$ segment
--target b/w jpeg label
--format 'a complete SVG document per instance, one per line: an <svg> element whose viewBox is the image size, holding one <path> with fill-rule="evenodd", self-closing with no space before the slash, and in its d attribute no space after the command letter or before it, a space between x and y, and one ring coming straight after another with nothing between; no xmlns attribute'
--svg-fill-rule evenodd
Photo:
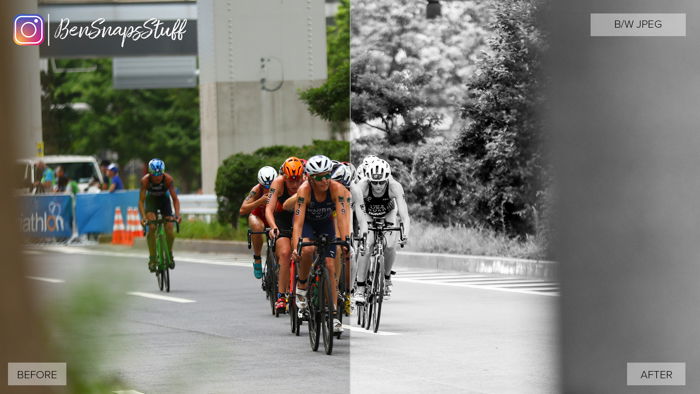
<svg viewBox="0 0 700 394"><path fill-rule="evenodd" d="M595 13L590 16L591 31L589 35L598 37L605 36L663 36L667 37L680 36L686 36L686 14L611 14Z"/></svg>

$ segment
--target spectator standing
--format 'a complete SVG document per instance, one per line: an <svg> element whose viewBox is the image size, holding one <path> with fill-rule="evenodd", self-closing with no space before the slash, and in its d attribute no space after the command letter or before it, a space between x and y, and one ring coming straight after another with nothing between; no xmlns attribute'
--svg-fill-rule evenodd
<svg viewBox="0 0 700 394"><path fill-rule="evenodd" d="M53 170L47 166L43 161L39 161L36 166L37 170L37 174L41 174L40 181L35 181L34 184L37 193L42 193L49 192L53 189L53 185L55 182L55 174Z"/></svg>
<svg viewBox="0 0 700 394"><path fill-rule="evenodd" d="M118 174L118 168L116 164L110 164L107 170L110 183L108 191L111 193L115 191L124 189L123 183Z"/></svg>

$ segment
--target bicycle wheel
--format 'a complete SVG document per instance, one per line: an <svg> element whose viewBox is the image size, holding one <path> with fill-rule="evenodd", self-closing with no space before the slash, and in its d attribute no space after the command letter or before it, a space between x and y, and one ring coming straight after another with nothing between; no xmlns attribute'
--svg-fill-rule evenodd
<svg viewBox="0 0 700 394"><path fill-rule="evenodd" d="M274 276L274 257L271 261L269 250L268 255L266 259L266 279L267 297L269 301L272 315L275 316L276 290L276 284Z"/></svg>
<svg viewBox="0 0 700 394"><path fill-rule="evenodd" d="M315 280L315 275L311 275L309 280L309 284L307 294L307 299L309 319L309 335L311 348L314 352L318 350L320 337L321 326L321 315L319 309L318 284Z"/></svg>
<svg viewBox="0 0 700 394"><path fill-rule="evenodd" d="M161 291L163 290L164 283L164 279L162 273L162 271L158 270L156 272L156 277L158 286Z"/></svg>
<svg viewBox="0 0 700 394"><path fill-rule="evenodd" d="M166 292L170 292L170 286L169 269L167 268L165 268L163 272L164 280L164 284L166 291Z"/></svg>
<svg viewBox="0 0 700 394"><path fill-rule="evenodd" d="M292 334L297 332L297 321L298 317L295 299L296 289L296 278L293 261L290 265L290 281L288 303L288 311L290 320L291 330Z"/></svg>
<svg viewBox="0 0 700 394"><path fill-rule="evenodd" d="M332 284L327 269L323 266L319 289L319 299L324 346L325 352L328 355L332 354L334 333L333 330L333 324L334 314L333 307L336 302L332 296Z"/></svg>
<svg viewBox="0 0 700 394"><path fill-rule="evenodd" d="M375 293L373 302L374 308L372 319L372 323L373 331L375 334L378 330L381 314L382 305L384 289L384 277L382 273L377 272L376 278L377 282L377 285L375 289Z"/></svg>

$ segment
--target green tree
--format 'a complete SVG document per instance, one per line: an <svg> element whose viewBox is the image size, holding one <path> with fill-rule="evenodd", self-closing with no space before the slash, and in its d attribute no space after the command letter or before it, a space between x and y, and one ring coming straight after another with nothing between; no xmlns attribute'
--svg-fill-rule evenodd
<svg viewBox="0 0 700 394"><path fill-rule="evenodd" d="M441 116L435 112L425 108L427 103L420 91L430 79L425 73L415 75L407 71L399 73L394 73L387 77L378 72L375 60L368 56L361 56L353 61L351 80L351 118L353 122L370 126L385 133L389 144L424 142L425 138L440 121Z"/></svg>
<svg viewBox="0 0 700 394"><path fill-rule="evenodd" d="M73 59L57 61L62 68L92 65L96 67L96 71L76 73L58 72L51 67L46 73L42 72L43 106L44 111L43 128L48 131L46 154L96 154L108 150L118 152L120 165L133 158L145 161L157 156L166 162L168 172L177 178L177 186L185 191L195 190L200 182L199 97L197 88L179 89L161 89L117 90L112 88L112 59ZM76 110L70 104L81 103L86 109Z"/></svg>
<svg viewBox="0 0 700 394"><path fill-rule="evenodd" d="M215 190L218 201L218 218L221 223L230 223L236 228L238 224L238 213L240 205L252 186L257 183L257 171L264 166L271 166L278 170L286 159L291 156L302 158L307 158L318 154L322 154L339 161L349 161L349 143L345 141L336 141L314 140L312 144L300 147L280 145L260 148L251 154L237 153L225 159L218 169L215 184Z"/></svg>
<svg viewBox="0 0 700 394"><path fill-rule="evenodd" d="M499 231L520 236L534 233L537 220L536 212L541 211L542 196L546 186L544 165L542 155L542 128L536 112L543 102L541 72L541 60L546 47L544 38L536 23L536 13L542 1L536 0L502 0L495 3L495 19L492 25L494 37L489 40L490 52L479 62L478 71L468 83L469 91L461 113L470 123L461 133L457 151L469 161L468 174L473 187L469 198L473 201L472 216Z"/></svg>
<svg viewBox="0 0 700 394"><path fill-rule="evenodd" d="M445 108L454 111L453 106L465 93L465 83L473 72L477 54L485 48L485 38L488 33L487 28L491 16L487 8L487 2L471 1L458 1L442 2L442 17L430 20L425 17L425 1L419 2L408 0L352 0L351 50L353 62L361 55L370 56L377 65L377 72L385 77L389 77L396 73L409 72L413 75L426 74L430 77L421 87L421 92L426 99L429 106L433 108Z"/></svg>
<svg viewBox="0 0 700 394"><path fill-rule="evenodd" d="M350 9L349 0L341 0L338 12L335 18L335 24L327 27L327 53L328 79L324 84L316 88L310 88L300 93L300 97L307 105L311 113L333 123L334 129L341 131L346 131L348 127L347 122L349 118L350 106L349 102L350 80Z"/></svg>

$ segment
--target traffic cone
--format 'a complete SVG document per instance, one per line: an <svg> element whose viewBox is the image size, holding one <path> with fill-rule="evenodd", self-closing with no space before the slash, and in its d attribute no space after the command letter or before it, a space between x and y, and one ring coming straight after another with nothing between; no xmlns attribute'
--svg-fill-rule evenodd
<svg viewBox="0 0 700 394"><path fill-rule="evenodd" d="M127 221L126 230L125 230L123 243L132 246L133 244L133 210L131 207L127 207Z"/></svg>
<svg viewBox="0 0 700 394"><path fill-rule="evenodd" d="M125 229L121 209L118 205L115 209L115 213L113 225L112 244L124 244Z"/></svg>
<svg viewBox="0 0 700 394"><path fill-rule="evenodd" d="M143 229L141 225L141 219L140 214L138 210L138 208L134 207L133 210L133 214L134 226L132 232L132 238L136 238L143 237Z"/></svg>

